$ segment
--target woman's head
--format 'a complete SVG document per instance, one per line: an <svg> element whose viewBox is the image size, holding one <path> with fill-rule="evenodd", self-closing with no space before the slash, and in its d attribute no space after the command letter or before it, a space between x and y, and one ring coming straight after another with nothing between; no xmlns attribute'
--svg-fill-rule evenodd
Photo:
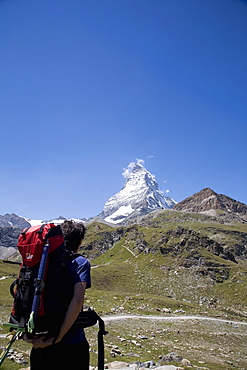
<svg viewBox="0 0 247 370"><path fill-rule="evenodd" d="M66 220L61 224L61 228L64 238L66 247L70 250L74 252L78 250L84 237L86 229L85 228L84 224L81 222L76 222L72 220Z"/></svg>

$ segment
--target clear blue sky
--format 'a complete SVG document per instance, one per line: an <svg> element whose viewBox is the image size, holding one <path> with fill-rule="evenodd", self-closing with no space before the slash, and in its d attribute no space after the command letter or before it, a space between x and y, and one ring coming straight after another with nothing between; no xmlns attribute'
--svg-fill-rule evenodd
<svg viewBox="0 0 247 370"><path fill-rule="evenodd" d="M155 175L161 190L170 190L169 195L178 202L208 186L241 202L247 203L247 8L247 2L238 0L11 0L0 0L0 120L1 124L0 143L1 178L0 185L0 214L13 212L29 218L78 217L93 217L101 211L106 200L124 186L123 169L137 158L145 160L145 167Z"/></svg>

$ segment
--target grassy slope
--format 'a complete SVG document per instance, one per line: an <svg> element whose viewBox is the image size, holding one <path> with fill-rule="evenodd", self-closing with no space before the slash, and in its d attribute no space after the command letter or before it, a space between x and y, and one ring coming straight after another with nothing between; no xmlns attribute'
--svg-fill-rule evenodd
<svg viewBox="0 0 247 370"><path fill-rule="evenodd" d="M173 314L178 309L182 310L187 314L198 314L229 319L246 320L247 316L247 298L245 292L247 280L247 268L246 259L238 260L238 264L221 258L200 247L198 249L202 256L210 263L222 266L229 271L229 278L220 283L215 283L209 277L182 266L183 260L187 257L188 251L183 251L180 255L175 257L171 254L163 255L159 253L140 253L136 247L136 240L141 239L154 246L164 233L179 226L198 232L219 242L223 240L226 245L233 245L244 242L243 237L237 233L247 233L247 228L245 224L227 225L212 222L211 218L207 216L175 213L169 211L159 215L153 220L147 220L144 226L130 227L127 233L106 252L97 258L92 260L92 275L93 287L88 293L87 301L100 312L106 314L110 311L122 313L147 314L162 314L163 308L169 308ZM159 356L168 352L174 351L191 360L194 365L214 370L219 369L244 369L247 365L245 354L246 342L246 326L233 328L230 324L214 324L193 322L167 323L161 322L149 323L142 320L133 321L128 322L112 322L107 325L111 333L106 338L106 359L111 362L110 350L112 344L118 345L124 356L116 359L129 362L137 360L143 361L152 359L158 361ZM108 226L94 224L89 228L90 238L95 231L99 241ZM131 341L140 334L146 335L150 339L141 342L141 347L137 347ZM127 338L124 342L119 341L119 336ZM91 336L91 346L97 346ZM199 361L206 361L205 365L200 365ZM128 353L134 353L140 357L132 356ZM95 362L96 357L92 354Z"/></svg>
<svg viewBox="0 0 247 370"><path fill-rule="evenodd" d="M176 310L182 310L187 314L200 314L231 319L247 320L247 299L246 295L247 271L246 259L239 259L237 264L212 254L201 246L197 246L197 252L208 262L217 266L219 275L228 272L230 277L218 284L198 269L184 268L183 263L191 253L187 250L181 250L179 254L159 254L157 246L161 245L171 247L180 241L179 237L175 237L166 243L162 242L165 233L180 226L186 229L195 231L233 248L237 244L243 244L247 228L245 224L229 225L218 223L208 216L170 211L164 211L146 218L143 225L121 228L113 228L107 225L97 223L89 225L83 252L90 257L92 266L92 288L87 292L86 303L94 307L100 314L120 313L147 314L162 314L163 308L170 309L173 315ZM107 362L115 359L110 356L111 345L117 344L124 355L116 358L127 362L151 360L158 361L159 356L174 351L191 360L196 367L199 361L206 361L209 370L245 368L246 328L241 327L235 328L226 324L217 326L206 323L191 322L175 323L135 321L129 321L107 323L107 327L110 332L105 338ZM0 262L0 276L10 276L0 282L1 318L6 320L11 309L12 300L8 292L9 286L18 270L18 266L4 264ZM96 364L96 336L97 328L88 328L87 333L92 350L91 363ZM155 250L146 254L137 247L144 241ZM138 340L139 333L145 335L150 339L140 340L141 347L137 347L131 340ZM105 240L111 241L112 232L117 237L115 243L104 245ZM19 368L6 360L6 365L11 364L10 369ZM15 347L22 346L25 351L28 347L18 342ZM103 244L106 251L103 255L99 252ZM121 343L119 336L127 339ZM236 366L230 365L231 360Z"/></svg>
<svg viewBox="0 0 247 370"><path fill-rule="evenodd" d="M136 246L136 240L145 240L150 247L160 245L160 241L166 232L179 226L198 232L215 240L224 239L225 244L232 246L237 243L245 243L241 240L242 234L247 234L247 224L226 225L213 222L211 217L197 214L187 214L171 211L165 211L152 218L146 218L144 226L129 227L127 232L106 252L92 261L92 265L100 265L92 271L95 289L120 292L124 295L133 294L148 294L166 300L166 296L170 296L177 302L190 301L194 310L209 309L219 309L224 313L232 309L233 313L246 311L247 303L247 297L244 293L247 280L247 260L239 259L237 264L212 254L201 246L196 248L202 257L210 264L217 267L216 276L221 283L215 283L210 276L203 274L203 268L192 269L183 267L183 262L191 252L187 250L182 250L175 257L173 253L162 254L154 251L147 254L140 252ZM90 240L95 233L98 240L110 231L109 226L105 225L94 224L89 226L88 232ZM225 273L229 274L229 278L225 280L217 276ZM207 304L198 306L202 296ZM174 237L169 243L176 244ZM87 238L84 243L87 247ZM93 255L93 249L90 254Z"/></svg>

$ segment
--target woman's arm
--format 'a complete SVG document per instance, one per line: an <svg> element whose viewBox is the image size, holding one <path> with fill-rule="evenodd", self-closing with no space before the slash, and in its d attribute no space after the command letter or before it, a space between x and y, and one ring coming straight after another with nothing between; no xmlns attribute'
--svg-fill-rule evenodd
<svg viewBox="0 0 247 370"><path fill-rule="evenodd" d="M86 282L79 282L75 284L74 289L74 294L72 299L70 303L63 322L58 335L56 338L48 338L50 339L41 338L35 339L33 342L34 348L43 348L50 345L57 343L61 340L71 327L75 321L79 314L83 306L84 301L84 297L86 286Z"/></svg>
<svg viewBox="0 0 247 370"><path fill-rule="evenodd" d="M69 306L64 320L62 325L60 329L59 335L57 337L56 342L59 342L64 336L74 323L80 312L83 307L85 290L86 288L86 283L84 282L78 282L74 287L74 293L73 297Z"/></svg>

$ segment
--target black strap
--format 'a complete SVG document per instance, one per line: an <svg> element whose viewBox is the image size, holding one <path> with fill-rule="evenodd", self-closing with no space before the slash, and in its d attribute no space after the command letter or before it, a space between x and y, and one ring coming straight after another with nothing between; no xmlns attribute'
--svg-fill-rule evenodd
<svg viewBox="0 0 247 370"><path fill-rule="evenodd" d="M22 313L20 321L19 328L25 328L27 323L28 317L28 301L30 286L28 283L25 287L22 302Z"/></svg>
<svg viewBox="0 0 247 370"><path fill-rule="evenodd" d="M35 232L37 233L41 233L42 234L44 229L46 225L47 224L42 224L40 228L38 228L40 229Z"/></svg>
<svg viewBox="0 0 247 370"><path fill-rule="evenodd" d="M10 286L10 292L12 297L14 298L15 296L14 289L17 284L17 278Z"/></svg>
<svg viewBox="0 0 247 370"><path fill-rule="evenodd" d="M25 228L21 233L21 235L25 235L27 232L31 227L32 226Z"/></svg>
<svg viewBox="0 0 247 370"><path fill-rule="evenodd" d="M37 233L42 233L44 228L46 225L47 224L42 224L40 228L38 228L40 229L35 232ZM30 225L29 227L28 227L24 229L23 230L21 233L21 235L25 235L31 227Z"/></svg>

